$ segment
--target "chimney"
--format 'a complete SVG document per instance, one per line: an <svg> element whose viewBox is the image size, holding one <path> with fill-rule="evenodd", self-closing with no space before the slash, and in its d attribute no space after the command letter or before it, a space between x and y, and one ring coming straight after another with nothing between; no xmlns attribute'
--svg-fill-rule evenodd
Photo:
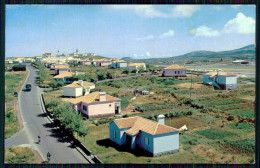
<svg viewBox="0 0 260 168"><path fill-rule="evenodd" d="M162 114L161 114L157 116L157 122L164 125L165 123L165 116Z"/></svg>
<svg viewBox="0 0 260 168"><path fill-rule="evenodd" d="M82 86L83 86L83 80L79 80L78 83L79 84Z"/></svg>
<svg viewBox="0 0 260 168"><path fill-rule="evenodd" d="M218 69L217 71L217 75L220 75L221 73L221 69Z"/></svg>
<svg viewBox="0 0 260 168"><path fill-rule="evenodd" d="M104 92L99 92L100 97L100 101L106 101L106 93Z"/></svg>

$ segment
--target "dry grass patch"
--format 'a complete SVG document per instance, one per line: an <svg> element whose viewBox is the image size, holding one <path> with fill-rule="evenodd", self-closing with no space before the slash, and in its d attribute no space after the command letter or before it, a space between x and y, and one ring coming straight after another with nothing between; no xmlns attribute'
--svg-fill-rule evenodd
<svg viewBox="0 0 260 168"><path fill-rule="evenodd" d="M203 84L199 83L193 83L191 86L191 83L181 83L173 86L184 88L190 88L192 86L193 89L201 88Z"/></svg>
<svg viewBox="0 0 260 168"><path fill-rule="evenodd" d="M242 155L234 155L230 152L231 153L224 152L226 151L221 151L218 149L216 149L213 147L212 146L199 144L200 145L193 146L191 150L191 152L199 155L204 158L208 159L210 162L207 163L230 163L228 164L235 163L246 164L250 163L250 160L248 156Z"/></svg>
<svg viewBox="0 0 260 168"><path fill-rule="evenodd" d="M180 117L178 118L166 119L165 121L166 125L168 125L175 128L179 128L186 124L187 128L192 130L193 129L207 126L207 124L201 121L187 117Z"/></svg>
<svg viewBox="0 0 260 168"><path fill-rule="evenodd" d="M22 147L14 146L10 148L5 148L5 163L17 164L32 163L37 163L36 159L34 155L33 150L27 147Z"/></svg>

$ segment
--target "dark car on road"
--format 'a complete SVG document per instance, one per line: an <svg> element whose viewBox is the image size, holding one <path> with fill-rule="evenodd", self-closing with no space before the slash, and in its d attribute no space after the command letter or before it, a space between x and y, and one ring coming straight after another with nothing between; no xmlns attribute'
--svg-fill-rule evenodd
<svg viewBox="0 0 260 168"><path fill-rule="evenodd" d="M32 84L28 83L26 85L26 91L30 91L31 89L31 85Z"/></svg>

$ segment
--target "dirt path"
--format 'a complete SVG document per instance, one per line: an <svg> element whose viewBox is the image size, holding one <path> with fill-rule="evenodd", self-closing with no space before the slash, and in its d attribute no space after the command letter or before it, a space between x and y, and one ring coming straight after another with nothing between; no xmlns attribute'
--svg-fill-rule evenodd
<svg viewBox="0 0 260 168"><path fill-rule="evenodd" d="M32 150L34 154L34 156L36 163L43 163L44 161L41 157L38 151L32 149Z"/></svg>

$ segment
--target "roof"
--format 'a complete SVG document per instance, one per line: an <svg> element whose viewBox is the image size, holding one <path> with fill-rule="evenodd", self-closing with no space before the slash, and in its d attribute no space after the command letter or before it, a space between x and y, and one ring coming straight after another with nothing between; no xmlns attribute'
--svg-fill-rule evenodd
<svg viewBox="0 0 260 168"><path fill-rule="evenodd" d="M112 62L110 60L102 59L97 59L92 61L96 62Z"/></svg>
<svg viewBox="0 0 260 168"><path fill-rule="evenodd" d="M83 59L85 60L80 60L80 62L91 61L87 59Z"/></svg>
<svg viewBox="0 0 260 168"><path fill-rule="evenodd" d="M83 102L87 104L94 102L99 102L100 98L100 92L96 91L98 92L94 92L90 94L77 98L70 100L69 102L73 104L77 104L81 102ZM109 95L107 93L106 95L106 101L114 101L121 100L117 98Z"/></svg>
<svg viewBox="0 0 260 168"><path fill-rule="evenodd" d="M165 125L159 123L154 121L137 116L135 117L123 118L114 120L115 123L120 129L125 128L131 128L126 131L125 132L131 135L135 135L139 133L139 131L142 131L150 134L153 135L163 134L166 133L179 131L178 129Z"/></svg>
<svg viewBox="0 0 260 168"><path fill-rule="evenodd" d="M57 66L59 67L55 66L55 69L70 69L68 67L64 66Z"/></svg>
<svg viewBox="0 0 260 168"><path fill-rule="evenodd" d="M117 61L113 61L116 62L127 62L123 60L119 60Z"/></svg>
<svg viewBox="0 0 260 168"><path fill-rule="evenodd" d="M132 63L127 66L145 66L145 63Z"/></svg>
<svg viewBox="0 0 260 168"><path fill-rule="evenodd" d="M247 62L249 61L241 60L236 60L234 61L231 62Z"/></svg>
<svg viewBox="0 0 260 168"><path fill-rule="evenodd" d="M176 64L174 64L165 68L163 69L187 69L184 67L180 66Z"/></svg>
<svg viewBox="0 0 260 168"><path fill-rule="evenodd" d="M221 71L220 76L236 76L236 74L228 72L225 72ZM210 75L210 77L216 76L217 74L217 72L216 71L210 72L209 72L204 75Z"/></svg>
<svg viewBox="0 0 260 168"><path fill-rule="evenodd" d="M51 54L53 52L46 52L43 54Z"/></svg>
<svg viewBox="0 0 260 168"><path fill-rule="evenodd" d="M71 77L73 76L72 72L66 72L62 73L53 77L54 78L58 78Z"/></svg>
<svg viewBox="0 0 260 168"><path fill-rule="evenodd" d="M74 81L74 82L66 86L63 86L67 88L67 87L72 88L82 87L81 86L79 83L79 81ZM90 82L83 81L83 87L87 88L92 85L94 85L94 83L90 83Z"/></svg>

